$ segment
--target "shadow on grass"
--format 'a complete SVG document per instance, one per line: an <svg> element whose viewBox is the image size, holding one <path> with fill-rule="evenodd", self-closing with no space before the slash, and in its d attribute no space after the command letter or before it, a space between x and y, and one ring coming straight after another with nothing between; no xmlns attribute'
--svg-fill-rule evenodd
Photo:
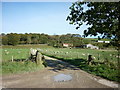
<svg viewBox="0 0 120 90"><path fill-rule="evenodd" d="M21 62L28 61L28 59L15 59L12 61L17 62Z"/></svg>
<svg viewBox="0 0 120 90"><path fill-rule="evenodd" d="M22 58L24 59L13 59L13 62L29 62L27 61L35 62L35 60L33 59L26 58L28 59ZM10 63L12 60L9 60Z"/></svg>
<svg viewBox="0 0 120 90"><path fill-rule="evenodd" d="M111 66L109 66L103 63L95 63L94 61L93 65L88 65L87 60L81 58L77 59L68 59L60 58L53 56L48 55L46 56L52 57L57 59L59 60L51 60L53 59L46 60L46 61L48 65L48 66L53 68L52 70L56 72L59 72L57 71L66 69L71 70L80 70L80 69L92 74L103 77L103 78L108 79L114 81L120 82L119 80L120 76L118 73L118 70L116 69L111 68ZM67 61L67 65L66 63ZM63 61L65 62L62 62Z"/></svg>

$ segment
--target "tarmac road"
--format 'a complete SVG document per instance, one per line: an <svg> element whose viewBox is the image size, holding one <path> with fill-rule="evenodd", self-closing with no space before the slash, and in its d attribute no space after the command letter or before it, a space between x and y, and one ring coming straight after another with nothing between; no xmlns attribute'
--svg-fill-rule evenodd
<svg viewBox="0 0 120 90"><path fill-rule="evenodd" d="M2 76L2 86L6 88L106 88L117 87L117 84L113 83L114 82L110 83L111 85L106 85L104 79L101 78L87 73L87 72L81 70L77 68L76 67L69 64L60 60L59 60L45 56L45 59L48 64L48 67L44 69L34 72L28 73L9 75ZM72 80L71 81L61 82L55 82L53 78L56 74L57 75L59 74L68 74L72 76ZM103 80L103 82L101 83L98 81ZM111 86L112 84L114 86Z"/></svg>

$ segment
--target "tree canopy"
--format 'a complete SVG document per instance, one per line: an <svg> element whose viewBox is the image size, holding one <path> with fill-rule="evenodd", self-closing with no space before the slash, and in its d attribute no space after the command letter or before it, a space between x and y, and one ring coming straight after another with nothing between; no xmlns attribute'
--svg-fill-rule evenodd
<svg viewBox="0 0 120 90"><path fill-rule="evenodd" d="M20 39L19 35L15 33L10 33L12 34L8 34L6 38L7 38L6 41L9 45L17 45L19 43L19 39ZM3 41L5 41L4 39Z"/></svg>
<svg viewBox="0 0 120 90"><path fill-rule="evenodd" d="M5 45L11 45L26 44L47 44L51 46L61 47L63 43L71 43L75 46L80 46L82 43L83 45L82 40L82 39L80 35L78 34L73 34L59 35L51 35L43 34L33 33L19 34L13 33L7 34L3 34L3 33L1 34L2 38L2 44Z"/></svg>
<svg viewBox="0 0 120 90"><path fill-rule="evenodd" d="M76 25L76 29L78 29L82 26L81 25L85 24L89 26L86 31L85 29L84 32L84 36L87 37L88 35L92 35L97 36L98 34L102 34L100 35L104 37L103 38L107 37L108 38L114 38L117 42L117 44L120 44L120 36L119 23L119 19L120 11L119 13L120 8L119 10L120 5L119 2L75 2L75 4L74 2L70 8L71 11L70 12L69 16L67 17L67 21L68 20L70 24L72 24Z"/></svg>

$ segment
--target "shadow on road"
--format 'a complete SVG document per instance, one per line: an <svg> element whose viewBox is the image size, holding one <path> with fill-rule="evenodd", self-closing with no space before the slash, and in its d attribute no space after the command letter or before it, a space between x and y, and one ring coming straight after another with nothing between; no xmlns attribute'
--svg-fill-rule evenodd
<svg viewBox="0 0 120 90"><path fill-rule="evenodd" d="M58 71L66 69L71 70L78 70L80 69L76 67L72 65L71 65L68 63L61 60L55 60L49 59L45 59L46 62L48 67L49 67L53 68L48 70L54 70L52 71L58 72Z"/></svg>

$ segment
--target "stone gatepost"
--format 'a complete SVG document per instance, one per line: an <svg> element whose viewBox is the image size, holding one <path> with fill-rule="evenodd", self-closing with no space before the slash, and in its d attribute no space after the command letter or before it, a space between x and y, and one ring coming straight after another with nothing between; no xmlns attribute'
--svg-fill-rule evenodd
<svg viewBox="0 0 120 90"><path fill-rule="evenodd" d="M92 55L88 55L88 64L91 65L91 61L93 60Z"/></svg>
<svg viewBox="0 0 120 90"><path fill-rule="evenodd" d="M36 57L35 60L37 64L43 64L43 62L42 57L43 57L41 53L37 51L36 53Z"/></svg>

